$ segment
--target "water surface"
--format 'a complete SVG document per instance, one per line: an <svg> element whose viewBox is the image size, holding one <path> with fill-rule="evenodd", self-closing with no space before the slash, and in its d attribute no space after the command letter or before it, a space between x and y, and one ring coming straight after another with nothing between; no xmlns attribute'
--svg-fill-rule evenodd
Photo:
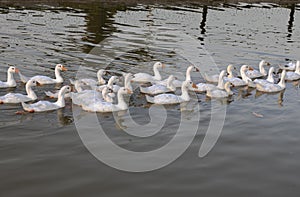
<svg viewBox="0 0 300 197"><path fill-rule="evenodd" d="M0 121L1 183L0 190L3 196L75 196L118 196L180 196L185 195L216 196L284 196L298 196L300 171L299 130L298 114L300 100L298 83L288 83L285 91L280 94L261 94L252 89L234 89L234 95L230 102L219 102L220 107L225 105L227 109L226 121L220 137L216 145L206 157L198 158L198 152L211 118L211 102L203 95L198 95L201 116L196 137L187 151L177 160L167 167L153 172L136 174L119 171L104 165L91 155L82 143L74 125L72 110L81 110L68 100L65 109L51 112L18 116L14 113L21 109L20 105L1 105ZM219 69L225 69L230 62L238 67L244 64L249 64L257 68L259 61L264 58L275 66L299 59L300 41L299 4L279 5L271 3L251 4L241 3L237 4L205 5L192 4L187 6L177 5L168 6L163 4L147 5L142 4L123 6L112 5L106 6L95 3L80 4L72 3L50 5L42 4L21 6L0 4L0 22L1 26L0 41L0 79L4 81L8 65L18 66L26 75L31 76L40 73L53 75L54 64L64 63L70 71L63 73L67 85L70 81L66 80L75 77L80 66L86 70L84 74L95 77L96 69L103 68L109 69L113 72L151 72L151 64L158 60L167 64L168 68L161 72L165 78L171 73L182 79L185 69L192 61L208 71L214 68L203 64L215 62ZM125 134L111 114L98 114L99 120L112 140L119 145L130 150L146 151L161 147L173 137L178 125L180 113L179 106L170 106L168 110L168 119L162 131L149 139L138 138ZM144 96L136 93L129 98L130 106L129 110L134 120L140 124L145 124L149 121L148 108ZM60 86L45 86L36 90L40 99L49 99L44 96L44 90L60 89ZM23 85L19 83L16 89L0 89L0 96L10 91L25 92ZM199 73L193 73L193 81L204 81ZM263 118L254 117L253 112L262 114ZM213 59L202 59L207 56L207 51Z"/></svg>

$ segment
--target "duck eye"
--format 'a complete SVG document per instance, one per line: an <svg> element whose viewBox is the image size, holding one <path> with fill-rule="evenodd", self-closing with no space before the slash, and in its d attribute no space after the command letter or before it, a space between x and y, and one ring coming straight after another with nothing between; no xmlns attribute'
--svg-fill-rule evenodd
<svg viewBox="0 0 300 197"><path fill-rule="evenodd" d="M15 68L12 68L13 71Z"/></svg>

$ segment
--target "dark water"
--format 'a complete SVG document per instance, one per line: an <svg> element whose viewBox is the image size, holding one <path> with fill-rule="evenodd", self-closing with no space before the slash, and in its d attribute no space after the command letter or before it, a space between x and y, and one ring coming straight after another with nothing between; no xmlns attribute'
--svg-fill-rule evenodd
<svg viewBox="0 0 300 197"><path fill-rule="evenodd" d="M219 106L226 106L226 117L221 136L212 150L206 157L198 158L198 152L211 118L211 101L206 99L204 95L198 95L200 110L199 128L192 144L180 158L166 167L152 172L142 173L129 173L113 169L98 161L85 147L76 130L72 110L80 110L67 101L66 108L58 111L37 114L15 115L15 112L21 109L19 105L0 105L0 173L1 177L0 192L1 196L157 196L181 196L185 195L212 196L298 196L299 192L300 161L299 108L300 101L298 83L288 83L284 93L271 95L258 93L251 89L234 89L234 96L230 102L219 102ZM62 73L68 85L68 78L75 78L80 65L92 77L99 68L111 69L112 73L117 71L136 72L144 71L151 72L151 64L158 60L170 65L162 73L164 77L172 73L182 79L185 68L192 62L208 70L214 68L204 64L209 61L217 63L219 69L225 69L227 64L231 63L239 66L246 63L256 67L261 59L265 59L275 65L300 59L300 25L299 4L284 5L270 4L227 4L216 6L191 5L187 6L145 5L115 5L63 3L52 5L43 4L20 6L0 4L0 49L1 81L6 78L6 68L10 65L17 65L23 73L30 76L39 73L53 75L53 68L56 63L64 63L70 71ZM119 145L130 150L146 151L161 147L171 139L176 131L180 115L179 106L169 106L167 122L162 131L149 139L138 138L126 134L111 114L99 114L98 118L112 140ZM129 98L131 115L136 122L142 125L149 121L148 107L143 96L136 93ZM40 99L46 99L42 91L53 90L53 85L36 89ZM9 90L1 89L0 96L9 91L24 92L24 86L18 82L18 88ZM193 73L193 80L201 81L200 75ZM261 118L254 116L253 112L264 115ZM206 60L207 54L211 55L212 59Z"/></svg>

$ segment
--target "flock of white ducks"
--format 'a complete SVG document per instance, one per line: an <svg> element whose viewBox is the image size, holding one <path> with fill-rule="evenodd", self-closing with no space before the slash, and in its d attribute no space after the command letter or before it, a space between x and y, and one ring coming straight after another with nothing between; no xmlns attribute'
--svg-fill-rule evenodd
<svg viewBox="0 0 300 197"><path fill-rule="evenodd" d="M189 66L186 71L186 78L182 82L172 75L163 80L159 70L165 67L164 63L156 62L153 66L153 71L154 75L147 73L138 73L134 74L128 73L124 73L122 77L115 76L111 76L107 82L103 77L107 72L101 68L97 73L97 80L86 78L70 81L75 90L68 85L64 86L57 92L45 92L46 95L52 98L57 98L56 102L51 102L47 100L43 100L35 102L38 98L33 89L33 87L46 84L55 84L64 82L61 72L67 70L65 66L57 64L55 68L55 78L41 75L30 77L23 75L18 68L12 66L7 69L7 81L4 82L0 81L0 88L13 88L18 87L13 74L18 73L21 81L26 83L26 94L16 93L9 93L0 97L0 104L10 103L14 104L21 103L24 111L31 112L41 112L59 109L65 107L65 98L71 98L74 104L82 107L83 110L91 112L111 112L124 110L128 109L128 105L123 96L133 93L132 83L137 84L141 93L145 94L147 102L157 104L176 104L190 101L190 92L193 91L197 93L205 93L207 97L214 98L225 98L233 95L231 88L236 87L247 86L255 88L259 91L271 93L283 91L286 86L285 81L291 81L300 80L300 61L278 67L283 71L279 74L280 80L277 84L274 79L275 67L270 67L268 71L265 67L271 65L267 62L263 60L259 63L259 70L255 70L250 66L246 65L240 66L240 77L234 76L233 72L236 68L232 65L228 65L227 71L223 70L217 75L210 76L204 73L204 78L208 83L200 83L196 84L192 82L191 75L192 72L199 72L199 68L195 66ZM175 94L176 88L181 88L181 94ZM123 78L124 84L119 84L120 78Z"/></svg>

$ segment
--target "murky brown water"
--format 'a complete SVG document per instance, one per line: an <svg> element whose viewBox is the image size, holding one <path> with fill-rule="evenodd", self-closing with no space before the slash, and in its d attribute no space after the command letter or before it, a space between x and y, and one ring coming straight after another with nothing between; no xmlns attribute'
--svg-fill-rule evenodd
<svg viewBox="0 0 300 197"><path fill-rule="evenodd" d="M299 190L298 179L300 175L299 124L298 120L300 99L298 84L288 82L286 91L282 94L259 94L254 90L234 89L235 94L230 102L219 104L228 107L224 128L216 145L206 157L199 158L198 153L211 117L211 102L202 95L198 95L201 116L197 135L188 150L178 159L167 167L153 172L136 174L122 172L108 167L92 156L82 143L73 121L72 105L69 99L65 109L52 112L19 116L14 113L22 108L18 105L0 105L0 171L1 177L0 192L1 196L147 196L180 196L187 195L214 196L298 196ZM161 73L165 77L174 72L179 78L191 61L203 66L204 52L208 52L220 69L224 69L229 62L238 66L247 63L256 67L261 59L266 59L274 65L300 59L300 22L299 5L253 4L226 4L218 6L191 5L187 6L145 5L141 4L134 6L104 6L93 3L80 4L72 3L66 3L53 6L43 5L9 6L0 4L0 67L0 79L4 81L8 65L16 65L28 76L40 73L52 75L54 64L64 63L70 71L63 73L65 79L75 77L80 66L86 70L88 75L93 76L97 69L106 68L114 71L151 72L151 63L159 60L170 66ZM122 131L111 114L98 115L100 121L113 141L121 146L130 150L146 151L161 147L172 138L177 127L180 114L179 106L170 106L168 119L163 130L150 139L142 139L127 135ZM135 94L130 97L130 113L138 124L146 124L149 120L148 109L143 96ZM54 86L45 86L36 90L40 99L45 99L44 90L52 90ZM9 91L24 92L23 84L19 83L18 89L0 89L0 96ZM193 73L193 80L201 81L199 74ZM253 112L262 114L263 118L254 117Z"/></svg>

